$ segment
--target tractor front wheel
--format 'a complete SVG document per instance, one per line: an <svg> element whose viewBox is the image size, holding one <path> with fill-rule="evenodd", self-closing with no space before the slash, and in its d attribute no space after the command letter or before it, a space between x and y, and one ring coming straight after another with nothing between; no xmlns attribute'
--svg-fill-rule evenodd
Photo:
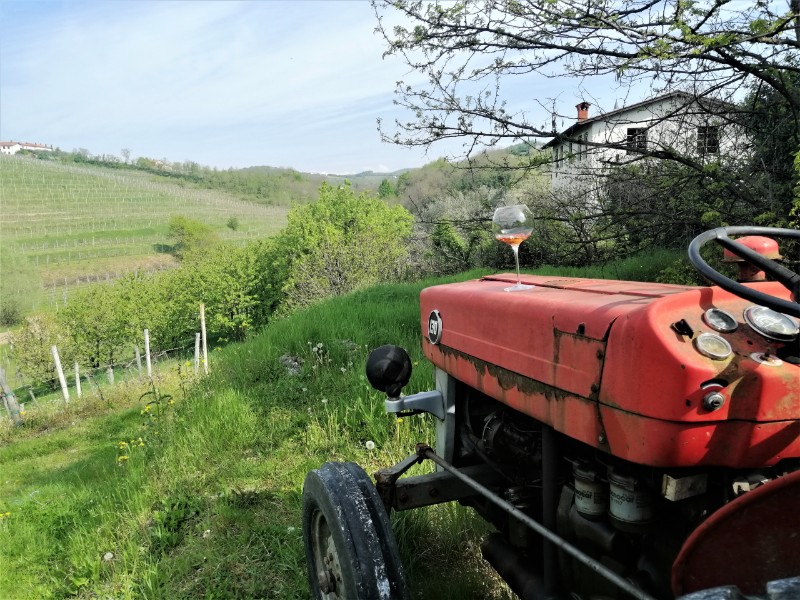
<svg viewBox="0 0 800 600"><path fill-rule="evenodd" d="M317 599L330 600L402 600L408 597L406 582L395 539L390 526L388 515L368 475L356 463L326 463L320 468L309 472L305 479L303 491L303 535L312 596Z"/></svg>

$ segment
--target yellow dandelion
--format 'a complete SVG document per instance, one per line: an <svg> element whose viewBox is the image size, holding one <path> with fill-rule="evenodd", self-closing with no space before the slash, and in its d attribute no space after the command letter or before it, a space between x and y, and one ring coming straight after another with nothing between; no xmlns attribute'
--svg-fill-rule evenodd
<svg viewBox="0 0 800 600"><path fill-rule="evenodd" d="M121 463L128 460L129 458L130 457L126 455L122 455L117 458L117 461Z"/></svg>

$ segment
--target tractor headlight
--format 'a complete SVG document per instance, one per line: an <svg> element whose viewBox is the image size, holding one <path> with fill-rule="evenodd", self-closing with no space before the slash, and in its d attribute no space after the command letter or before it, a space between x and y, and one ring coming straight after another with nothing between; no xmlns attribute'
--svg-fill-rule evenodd
<svg viewBox="0 0 800 600"><path fill-rule="evenodd" d="M694 345L697 351L703 355L714 360L723 360L729 357L732 353L732 349L729 343L719 335L711 333L700 333L694 340Z"/></svg>
<svg viewBox="0 0 800 600"><path fill-rule="evenodd" d="M744 311L744 320L757 332L768 339L785 342L792 341L797 337L800 327L796 321L788 316L768 308L760 306L751 306Z"/></svg>

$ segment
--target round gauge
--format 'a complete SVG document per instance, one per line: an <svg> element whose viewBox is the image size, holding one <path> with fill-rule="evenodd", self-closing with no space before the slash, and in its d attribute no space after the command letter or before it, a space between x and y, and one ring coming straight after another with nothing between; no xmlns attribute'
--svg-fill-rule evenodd
<svg viewBox="0 0 800 600"><path fill-rule="evenodd" d="M791 341L797 337L800 327L794 319L788 316L768 308L760 306L751 306L744 311L744 319L756 332L769 339L779 341Z"/></svg>
<svg viewBox="0 0 800 600"><path fill-rule="evenodd" d="M698 352L705 356L714 360L723 360L729 357L732 353L732 349L729 343L719 335L712 333L700 333L694 340L694 345Z"/></svg>
<svg viewBox="0 0 800 600"><path fill-rule="evenodd" d="M709 308L703 315L703 319L706 324L713 329L719 332L728 333L735 331L738 327L738 323L733 315L726 311L718 308Z"/></svg>

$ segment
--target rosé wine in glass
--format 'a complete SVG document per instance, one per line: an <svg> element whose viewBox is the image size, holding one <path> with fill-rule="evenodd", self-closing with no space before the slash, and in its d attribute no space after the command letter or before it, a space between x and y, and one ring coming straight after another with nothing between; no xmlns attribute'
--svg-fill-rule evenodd
<svg viewBox="0 0 800 600"><path fill-rule="evenodd" d="M530 237L533 230L533 216L526 205L514 205L497 208L492 218L492 231L496 239L511 246L514 253L517 277L517 283L513 286L507 287L504 291L521 291L533 288L533 285L522 284L520 278L518 249L521 243Z"/></svg>

